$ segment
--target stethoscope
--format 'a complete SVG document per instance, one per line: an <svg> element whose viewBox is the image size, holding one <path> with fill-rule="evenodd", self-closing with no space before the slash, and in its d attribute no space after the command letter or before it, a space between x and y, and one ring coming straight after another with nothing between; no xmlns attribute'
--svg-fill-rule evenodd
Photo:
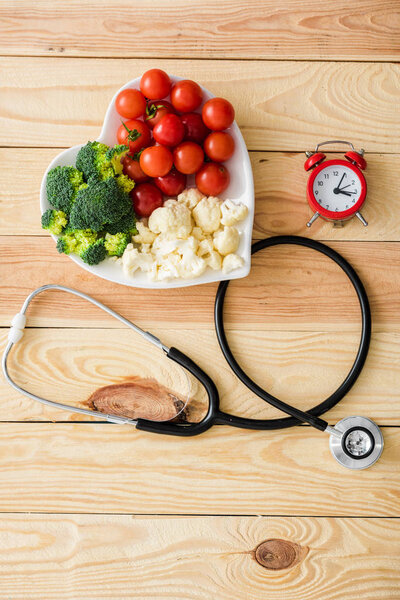
<svg viewBox="0 0 400 600"><path fill-rule="evenodd" d="M11 386L26 396L43 404L57 408L115 423L133 425L139 430L154 433L181 436L194 436L206 431L214 424L227 425L246 429L263 430L281 429L304 423L329 434L329 445L334 458L342 465L351 469L364 469L375 463L381 455L383 448L383 436L378 426L366 417L355 416L343 418L333 427L319 417L336 405L348 392L360 374L367 356L371 337L371 316L368 298L362 283L352 266L339 254L331 248L311 239L294 236L276 236L255 243L252 247L252 255L268 247L287 244L303 246L318 251L333 260L345 273L355 289L361 309L362 327L359 348L354 362L348 374L338 389L323 402L306 412L298 409L278 399L259 386L245 373L236 360L230 348L225 334L223 312L225 297L230 281L222 281L217 290L214 313L216 333L220 347L229 365L235 374L253 393L289 416L285 418L269 419L252 419L232 415L220 410L218 391L213 381L194 361L174 347L169 348L157 337L139 327L92 297L74 289L55 284L44 285L36 289L26 298L20 311L13 319L2 361L2 367L6 379ZM208 396L208 410L203 419L196 423L161 422L142 419L133 419L60 403L38 396L22 388L10 377L7 367L7 359L12 347L21 340L26 323L26 311L33 298L46 290L61 290L86 300L123 323L159 349L169 358L194 376L204 387Z"/></svg>

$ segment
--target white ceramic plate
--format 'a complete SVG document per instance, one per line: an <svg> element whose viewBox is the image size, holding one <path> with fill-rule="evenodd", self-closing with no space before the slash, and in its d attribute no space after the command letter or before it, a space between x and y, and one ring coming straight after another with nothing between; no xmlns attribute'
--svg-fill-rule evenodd
<svg viewBox="0 0 400 600"><path fill-rule="evenodd" d="M146 273L137 272L131 277L125 276L121 266L108 259L95 266L90 266L86 264L77 256L73 254L69 255L72 260L86 270L104 279L127 286L156 289L183 287L225 280L245 277L249 273L251 261L251 243L254 213L254 189L252 171L249 157L246 146L238 126L235 121L228 130L235 141L235 151L233 157L225 163L230 173L230 185L220 197L224 199L229 198L236 202L241 202L248 207L248 215L246 219L237 225L240 235L240 244L237 252L244 260L244 266L225 275L220 271L215 271L208 267L204 274L197 278L189 279L172 279L167 282L154 282L149 280ZM111 146L117 143L116 135L121 119L115 108L115 99L120 91L127 88L134 88L139 89L140 78L136 78L126 84L117 91L111 101L107 110L101 132L97 140ZM47 199L46 188L46 180L48 171L57 166L75 166L78 151L87 141L82 144L74 146L58 154L49 165L43 177L40 192L40 206L43 214L50 206ZM202 86L204 97L204 102L214 96ZM194 178L188 178L188 187L194 186ZM178 81L183 78L170 76L172 82ZM52 235L53 239L57 241L57 236Z"/></svg>

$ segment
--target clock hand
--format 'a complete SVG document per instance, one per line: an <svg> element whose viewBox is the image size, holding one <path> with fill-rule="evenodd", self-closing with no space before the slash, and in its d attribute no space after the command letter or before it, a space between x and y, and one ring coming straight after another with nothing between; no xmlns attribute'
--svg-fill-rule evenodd
<svg viewBox="0 0 400 600"><path fill-rule="evenodd" d="M341 188L340 189L342 190L350 186L352 184L349 184L345 186Z"/></svg>
<svg viewBox="0 0 400 600"><path fill-rule="evenodd" d="M337 187L337 189L339 189L343 180L343 179L345 175L345 173L343 173L340 181Z"/></svg>
<svg viewBox="0 0 400 600"><path fill-rule="evenodd" d="M343 191L339 189L337 192L338 194L342 194L347 196L351 196L351 195L356 192L351 192Z"/></svg>

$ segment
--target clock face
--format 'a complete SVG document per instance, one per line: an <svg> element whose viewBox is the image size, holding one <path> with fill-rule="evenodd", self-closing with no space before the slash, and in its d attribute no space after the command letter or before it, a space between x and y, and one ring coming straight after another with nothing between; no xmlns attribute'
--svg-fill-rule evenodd
<svg viewBox="0 0 400 600"><path fill-rule="evenodd" d="M351 211L360 199L363 191L363 186L359 175L349 166L341 164L325 164L316 175L312 186L312 190L316 203L325 210L335 213L342 213L347 211Z"/></svg>

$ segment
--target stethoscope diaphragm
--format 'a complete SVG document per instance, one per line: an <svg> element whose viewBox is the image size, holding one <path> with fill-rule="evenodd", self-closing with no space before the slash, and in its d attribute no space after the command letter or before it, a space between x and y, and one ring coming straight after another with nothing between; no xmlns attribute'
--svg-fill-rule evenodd
<svg viewBox="0 0 400 600"><path fill-rule="evenodd" d="M384 443L382 434L380 428L371 420L365 417L359 416L351 416L343 419L335 425L335 430L342 433L341 437L334 435L330 436L329 444L331 452L334 457L341 465L351 469L355 469L359 470L367 468L374 464L379 458L382 452Z"/></svg>

